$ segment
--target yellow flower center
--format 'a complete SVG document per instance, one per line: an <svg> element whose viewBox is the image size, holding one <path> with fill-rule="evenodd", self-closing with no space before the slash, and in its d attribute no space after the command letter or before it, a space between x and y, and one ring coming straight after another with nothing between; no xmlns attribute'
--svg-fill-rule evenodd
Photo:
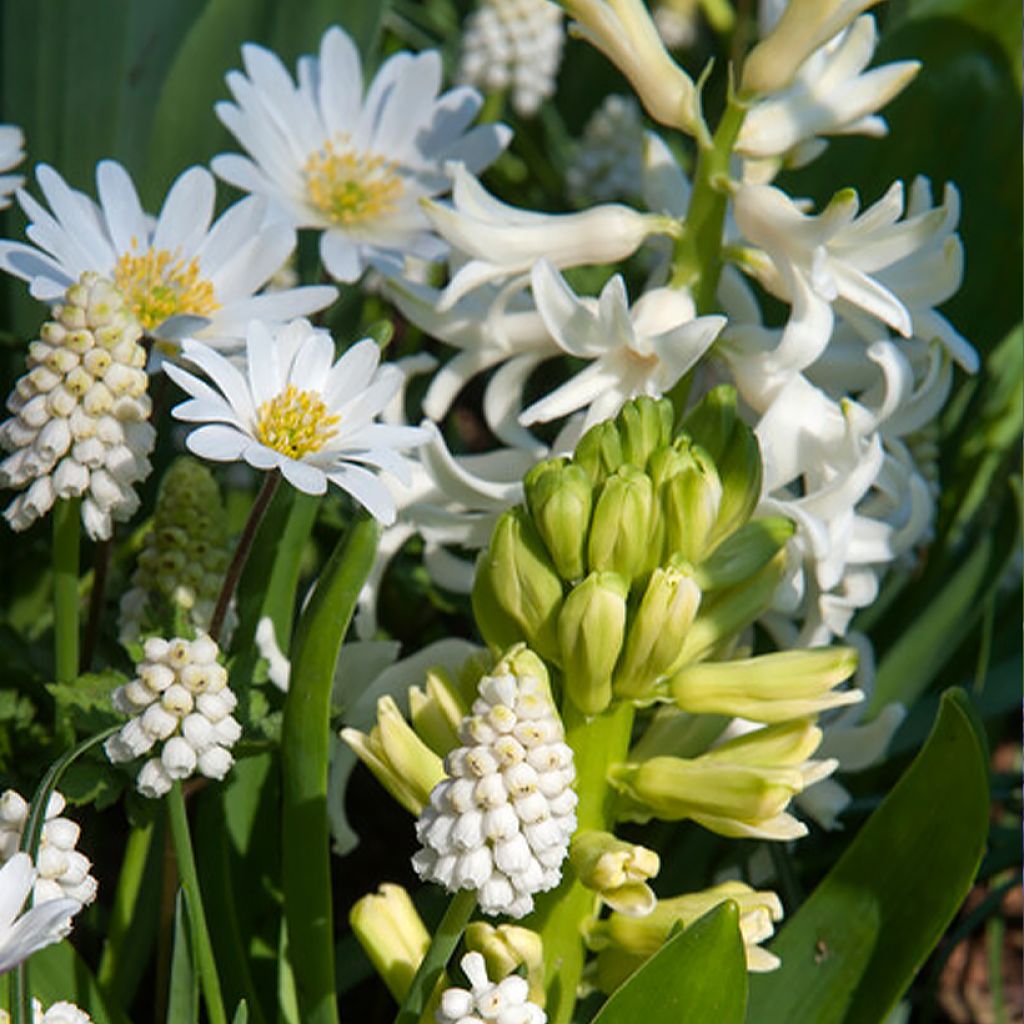
<svg viewBox="0 0 1024 1024"><path fill-rule="evenodd" d="M329 141L307 159L303 171L310 201L332 223L341 227L351 227L393 212L403 191L403 182L396 170L396 164L378 155L358 151L350 147L345 136L340 136L337 142Z"/></svg>
<svg viewBox="0 0 1024 1024"><path fill-rule="evenodd" d="M269 448L293 459L300 460L309 454L319 451L337 432L335 428L340 419L339 415L331 415L318 393L299 389L290 383L283 392L261 404L258 409L256 432L260 441Z"/></svg>
<svg viewBox="0 0 1024 1024"><path fill-rule="evenodd" d="M182 314L206 316L220 308L211 282L201 277L198 259L184 260L174 251L149 249L142 253L137 252L137 242L132 239L132 250L121 256L114 269L113 278L128 307L147 333L172 316Z"/></svg>

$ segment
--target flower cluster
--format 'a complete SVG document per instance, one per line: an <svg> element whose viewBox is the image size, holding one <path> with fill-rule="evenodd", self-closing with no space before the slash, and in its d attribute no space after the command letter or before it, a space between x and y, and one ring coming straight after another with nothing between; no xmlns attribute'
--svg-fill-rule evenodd
<svg viewBox="0 0 1024 1024"><path fill-rule="evenodd" d="M458 75L460 80L489 92L510 90L512 107L523 117L535 114L543 101L554 93L564 40L561 9L547 0L481 0L464 25Z"/></svg>
<svg viewBox="0 0 1024 1024"><path fill-rule="evenodd" d="M478 952L471 952L463 956L460 966L470 984L470 988L448 987L442 993L436 1015L437 1024L545 1024L547 1016L541 1007L529 999L529 986L527 980L513 973L495 984L489 978L484 957Z"/></svg>
<svg viewBox="0 0 1024 1024"><path fill-rule="evenodd" d="M142 331L113 284L89 272L65 292L64 303L53 309L54 320L43 325L40 339L29 345L28 372L19 379L6 405L13 416L0 426L0 444L11 453L0 465L0 486L28 489L11 503L3 514L14 529L23 530L49 511L56 499L82 498L81 518L89 535L95 539L110 538L113 520L127 520L140 505L133 486L146 477L151 468L148 458L155 440L155 431L147 421L150 414L145 350L139 343Z"/></svg>
<svg viewBox="0 0 1024 1024"><path fill-rule="evenodd" d="M175 781L184 780L197 772L216 781L224 778L234 761L228 749L241 737L241 727L232 714L238 700L227 685L227 670L217 662L218 646L209 636L201 635L196 640L151 638L144 643L144 660L136 666L136 678L114 691L113 702L117 709L132 718L104 744L108 758L115 763L132 761L162 744L159 755L150 757L140 768L136 782L139 793L150 798L159 798L168 792Z"/></svg>
<svg viewBox="0 0 1024 1024"><path fill-rule="evenodd" d="M35 865L36 877L33 889L33 897L36 904L63 898L75 900L78 904L87 905L95 900L98 887L97 880L90 873L91 861L76 849L81 829L76 823L60 815L66 805L61 793L53 792L48 802ZM8 789L0 797L0 862L7 863L19 850L29 813L29 803L13 789Z"/></svg>
<svg viewBox="0 0 1024 1024"><path fill-rule="evenodd" d="M146 534L131 581L133 586L123 594L120 603L120 637L123 642L135 641L143 630L157 625L162 608L158 606L162 600L168 608L181 608L198 631L208 627L231 554L220 491L210 471L192 458L182 457L173 463L162 479L151 526ZM229 611L225 635L230 632L233 611Z"/></svg>
<svg viewBox="0 0 1024 1024"><path fill-rule="evenodd" d="M528 650L512 650L479 684L479 695L458 733L463 745L452 750L445 759L446 778L435 787L417 823L417 836L424 847L414 856L413 865L420 877L443 885L447 890L476 889L481 908L487 913L522 917L533 908L533 894L553 888L559 881L570 837L576 829L573 754L565 743L562 725L552 701L543 663Z"/></svg>
<svg viewBox="0 0 1024 1024"><path fill-rule="evenodd" d="M593 201L634 200L640 198L643 176L643 142L644 128L641 111L635 100L627 96L611 93L589 118L566 176L566 183L570 194L579 205Z"/></svg>

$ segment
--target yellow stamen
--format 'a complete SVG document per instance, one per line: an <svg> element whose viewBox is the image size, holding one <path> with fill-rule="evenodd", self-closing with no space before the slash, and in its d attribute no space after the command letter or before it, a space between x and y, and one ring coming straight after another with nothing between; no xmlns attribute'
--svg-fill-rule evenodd
<svg viewBox="0 0 1024 1024"><path fill-rule="evenodd" d="M133 249L120 257L114 270L113 279L131 311L147 333L173 315L184 314L206 316L220 308L211 282L201 277L198 259L184 260L174 251L149 249L139 254L134 238Z"/></svg>
<svg viewBox="0 0 1024 1024"><path fill-rule="evenodd" d="M284 391L260 405L257 411L257 436L264 445L290 458L298 460L321 449L337 432L335 428L340 419L339 415L330 415L318 392L300 390L290 383Z"/></svg>
<svg viewBox="0 0 1024 1024"><path fill-rule="evenodd" d="M349 144L346 136L340 136L337 141L327 141L322 148L310 155L303 170L310 200L334 225L350 227L393 212L403 191L403 182L396 170L396 164L379 155L355 150Z"/></svg>

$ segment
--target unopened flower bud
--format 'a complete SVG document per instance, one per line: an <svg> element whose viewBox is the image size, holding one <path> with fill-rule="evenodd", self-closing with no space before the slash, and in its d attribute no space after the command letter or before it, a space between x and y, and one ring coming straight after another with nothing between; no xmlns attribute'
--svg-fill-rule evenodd
<svg viewBox="0 0 1024 1024"><path fill-rule="evenodd" d="M684 642L701 602L701 591L694 581L692 570L683 562L654 569L635 614L629 624L622 660L616 673L614 688L618 696L636 698L646 695L657 680L670 673L681 663Z"/></svg>
<svg viewBox="0 0 1024 1024"><path fill-rule="evenodd" d="M430 944L430 936L405 889L397 884L382 883L375 894L367 894L354 904L349 914L349 921L354 934L392 995L400 1005L404 1000L421 961Z"/></svg>
<svg viewBox="0 0 1024 1024"><path fill-rule="evenodd" d="M648 461L653 452L671 443L674 413L671 402L667 399L658 399L642 396L625 403L614 420L621 439L623 461L643 470L647 468Z"/></svg>
<svg viewBox="0 0 1024 1024"><path fill-rule="evenodd" d="M581 884L595 891L613 909L629 916L644 916L654 908L656 901L655 895L646 882L658 873L660 866L659 856L652 850L620 840L610 833L590 830L577 833L570 844L570 858Z"/></svg>
<svg viewBox="0 0 1024 1024"><path fill-rule="evenodd" d="M464 938L467 950L479 952L484 958L489 976L498 979L505 978L521 967L525 968L530 1000L542 1006L545 998L544 982L545 966L542 937L535 931L518 925L502 924L495 927L483 921L474 921L467 926Z"/></svg>
<svg viewBox="0 0 1024 1024"><path fill-rule="evenodd" d="M461 701L455 684L442 669L434 669L427 672L425 688L413 686L409 689L410 718L415 731L433 751L443 756L458 743L458 726L469 709Z"/></svg>
<svg viewBox="0 0 1024 1024"><path fill-rule="evenodd" d="M641 572L649 556L650 535L654 509L653 486L649 477L639 469L628 464L621 467L605 481L595 506L588 547L588 560L591 571L616 572L630 581Z"/></svg>
<svg viewBox="0 0 1024 1024"><path fill-rule="evenodd" d="M586 547L592 507L592 484L589 476L581 466L561 459L553 459L539 464L528 473L523 483L530 514L563 580L574 581L583 576L586 570Z"/></svg>
<svg viewBox="0 0 1024 1024"><path fill-rule="evenodd" d="M594 485L598 486L621 466L624 462L621 437L614 421L609 420L596 424L579 441L574 452L573 461L584 469Z"/></svg>
<svg viewBox="0 0 1024 1024"><path fill-rule="evenodd" d="M612 572L594 572L570 591L563 604L558 618L558 638L566 690L574 704L587 715L598 714L607 707L611 699L613 673L623 644L629 583L622 577Z"/></svg>
<svg viewBox="0 0 1024 1024"><path fill-rule="evenodd" d="M764 568L778 552L782 550L795 531L795 525L791 520L781 517L767 517L746 523L720 543L709 556L695 567L695 579L703 591L716 590L738 586Z"/></svg>

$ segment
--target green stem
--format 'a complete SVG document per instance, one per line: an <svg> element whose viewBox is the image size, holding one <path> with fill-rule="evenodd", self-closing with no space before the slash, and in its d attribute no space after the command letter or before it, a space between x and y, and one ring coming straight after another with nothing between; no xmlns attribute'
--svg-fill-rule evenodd
<svg viewBox="0 0 1024 1024"><path fill-rule="evenodd" d="M454 895L417 970L401 1008L395 1020L395 1024L416 1024L448 963L476 907L476 890L463 890Z"/></svg>
<svg viewBox="0 0 1024 1024"><path fill-rule="evenodd" d="M702 147L698 155L693 188L683 234L676 246L671 286L681 288L689 288L693 293L698 312L702 314L713 312L716 307L716 292L723 264L722 253L722 236L728 197L723 186L727 178L731 153L746 113L746 105L730 95L726 109L709 146Z"/></svg>
<svg viewBox="0 0 1024 1024"><path fill-rule="evenodd" d="M53 511L53 550L52 555L55 655L55 680L59 683L73 682L77 678L79 667L79 548L80 536L79 513L81 500L76 498L56 501Z"/></svg>
<svg viewBox="0 0 1024 1024"><path fill-rule="evenodd" d="M346 537L337 545L321 575L315 591L298 624L293 649L291 685L285 702L281 743L282 775L282 857L284 900L289 956L294 974L302 1024L338 1024L334 978L334 946L330 867L330 840L327 805L331 694L337 657L361 589L373 565L379 538L379 526L367 513L360 513Z"/></svg>
<svg viewBox="0 0 1024 1024"><path fill-rule="evenodd" d="M205 914L190 834L184 798L180 782L175 782L167 797L168 822L182 887L187 895L189 911L195 937L195 946L200 982L210 1024L227 1024L220 984Z"/></svg>
<svg viewBox="0 0 1024 1024"><path fill-rule="evenodd" d="M615 792L607 781L610 765L623 761L627 756L635 710L629 702L614 704L603 713L588 720L567 700L562 714L566 727L566 741L573 750L579 799L577 817L579 830L610 830L614 823ZM571 1019L585 959L582 928L595 909L595 894L580 884L567 861L562 882L555 890L538 898L536 911L531 926L541 933L546 964L547 1012L550 1024L566 1024Z"/></svg>

